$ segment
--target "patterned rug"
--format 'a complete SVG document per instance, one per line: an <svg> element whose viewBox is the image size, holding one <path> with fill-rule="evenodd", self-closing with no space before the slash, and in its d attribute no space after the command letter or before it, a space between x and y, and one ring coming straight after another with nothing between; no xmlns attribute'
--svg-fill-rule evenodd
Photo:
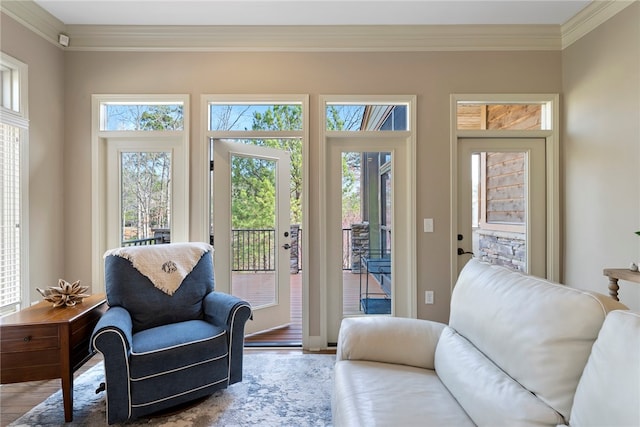
<svg viewBox="0 0 640 427"><path fill-rule="evenodd" d="M296 426L331 426L331 389L335 355L319 354L281 354L275 353L245 353L244 360L243 382L235 384L210 396L170 412L139 419L125 425L130 426L146 425L183 427L228 426ZM9 426L89 426L106 425L106 411L105 392L95 394L95 390L104 379L103 364L99 363L74 380L74 405L73 423L64 423L61 391L56 392L39 405Z"/></svg>

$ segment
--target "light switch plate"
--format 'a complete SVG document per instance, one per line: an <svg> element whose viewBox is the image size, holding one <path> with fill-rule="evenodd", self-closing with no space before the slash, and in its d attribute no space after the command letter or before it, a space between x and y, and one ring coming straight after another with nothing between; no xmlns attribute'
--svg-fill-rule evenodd
<svg viewBox="0 0 640 427"><path fill-rule="evenodd" d="M425 218L424 221L424 232L427 233L432 233L434 230L434 223L433 218Z"/></svg>

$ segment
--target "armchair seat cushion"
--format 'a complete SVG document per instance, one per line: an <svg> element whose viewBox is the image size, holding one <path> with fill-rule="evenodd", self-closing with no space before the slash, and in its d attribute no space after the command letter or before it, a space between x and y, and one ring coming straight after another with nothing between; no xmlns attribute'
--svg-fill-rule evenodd
<svg viewBox="0 0 640 427"><path fill-rule="evenodd" d="M225 329L201 320L188 321L160 326L142 331L133 335L132 348L130 366L132 380L142 379L150 375L162 375L177 370L183 369L197 363L225 358L227 354L227 339Z"/></svg>
<svg viewBox="0 0 640 427"><path fill-rule="evenodd" d="M149 329L133 335L132 351L130 358L130 372L133 407L143 407L152 405L169 397L187 396L191 393L200 393L202 389L219 387L219 383L228 383L228 366L227 335L224 329L200 320L193 320Z"/></svg>

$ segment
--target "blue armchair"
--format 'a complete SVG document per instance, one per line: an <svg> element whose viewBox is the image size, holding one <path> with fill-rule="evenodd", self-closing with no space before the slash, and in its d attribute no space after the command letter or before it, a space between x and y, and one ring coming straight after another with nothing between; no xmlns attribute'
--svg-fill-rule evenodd
<svg viewBox="0 0 640 427"><path fill-rule="evenodd" d="M204 252L171 296L159 288L135 266L127 255L109 253L105 254L105 286L109 308L94 328L91 345L104 356L107 399L107 422L111 424L133 419L205 396L242 380L244 325L252 314L249 304L233 296L214 291L214 275L211 251L209 245L179 243L175 244L138 247L133 252L168 250L194 250L194 245L205 246ZM171 268L162 267L170 273L177 268L170 262Z"/></svg>

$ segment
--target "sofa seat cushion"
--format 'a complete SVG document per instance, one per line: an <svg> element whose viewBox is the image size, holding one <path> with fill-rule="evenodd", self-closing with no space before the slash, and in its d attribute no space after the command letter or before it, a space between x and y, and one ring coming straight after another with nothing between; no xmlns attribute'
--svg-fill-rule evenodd
<svg viewBox="0 0 640 427"><path fill-rule="evenodd" d="M462 427L475 425L443 385L433 370L401 365L369 361L341 360L336 363L334 374L333 413L333 424L337 426L359 426L368 427L377 426L402 427L419 426L451 426Z"/></svg>
<svg viewBox="0 0 640 427"><path fill-rule="evenodd" d="M570 426L640 426L640 313L615 310L608 315L593 348L577 389L570 419Z"/></svg>
<svg viewBox="0 0 640 427"><path fill-rule="evenodd" d="M227 355L227 337L224 329L201 320L191 320L157 327L134 334L130 360L130 377L134 380L142 379L151 375L161 375L168 372L186 368L196 363L223 358Z"/></svg>
<svg viewBox="0 0 640 427"><path fill-rule="evenodd" d="M477 425L488 426L526 426L557 425L564 422L563 417L504 372L463 337L450 328L446 327L440 337L435 355L436 372L440 379Z"/></svg>

